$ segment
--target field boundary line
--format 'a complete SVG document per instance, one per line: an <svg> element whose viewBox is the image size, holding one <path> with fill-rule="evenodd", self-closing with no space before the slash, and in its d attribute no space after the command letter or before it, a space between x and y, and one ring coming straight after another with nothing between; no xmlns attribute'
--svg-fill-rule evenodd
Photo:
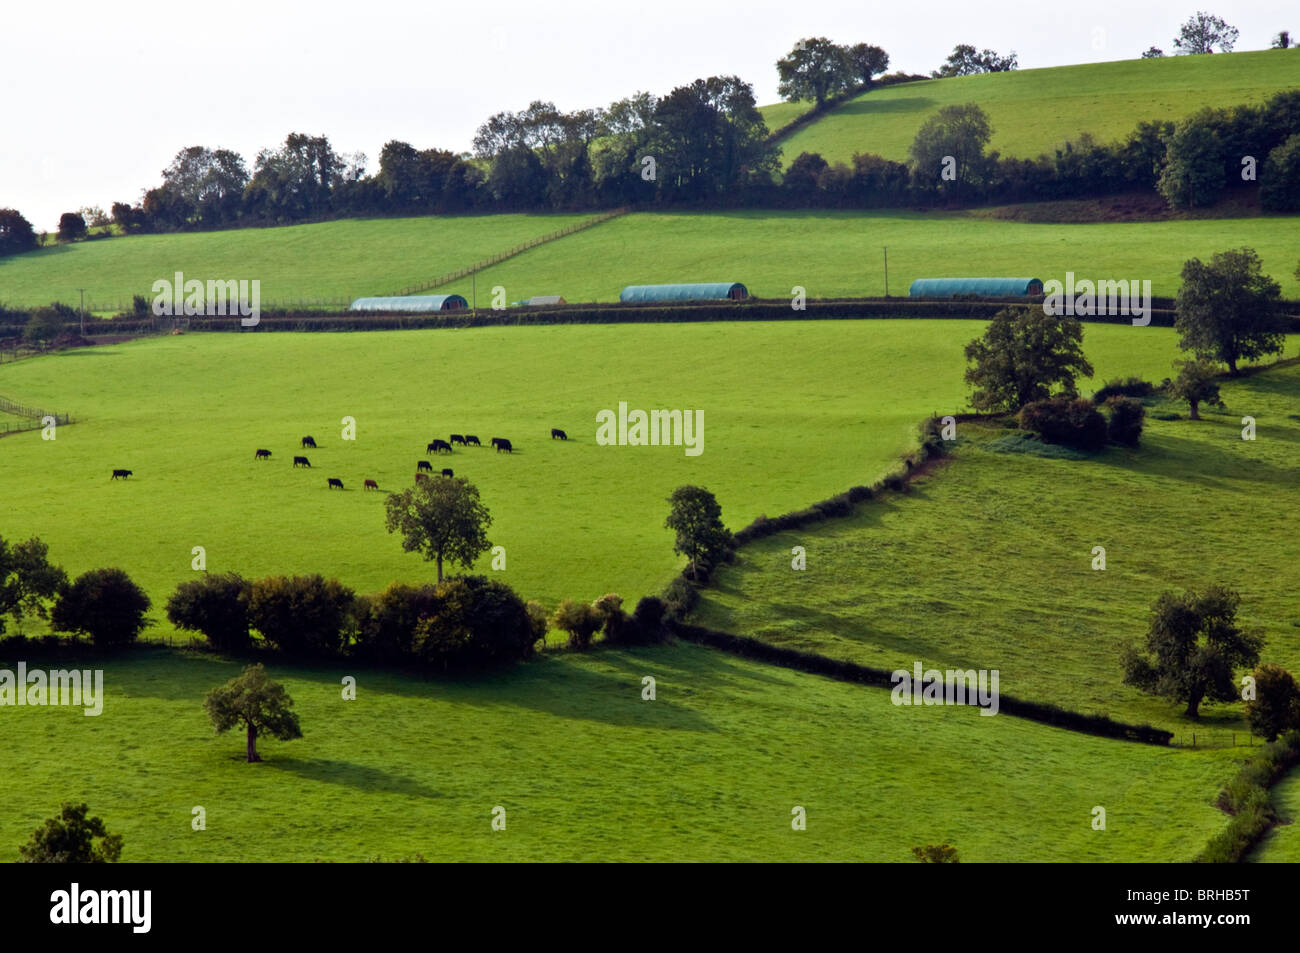
<svg viewBox="0 0 1300 953"><path fill-rule="evenodd" d="M893 689L892 671L775 645L749 636L743 636L673 620L670 624L673 633L679 638L752 661L764 662L793 670L854 684L889 689ZM1088 715L999 693L999 712L1077 733L1156 746L1166 746L1174 733L1148 725L1140 726L1114 720L1102 715ZM1081 725L1085 724L1097 730L1089 730Z"/></svg>
<svg viewBox="0 0 1300 953"><path fill-rule="evenodd" d="M399 290L385 293L378 296L387 297L399 297L433 289L471 275L539 246L596 226L633 211L630 206L623 206L572 224L558 231L534 238L471 265L437 277L429 281L415 284Z"/></svg>

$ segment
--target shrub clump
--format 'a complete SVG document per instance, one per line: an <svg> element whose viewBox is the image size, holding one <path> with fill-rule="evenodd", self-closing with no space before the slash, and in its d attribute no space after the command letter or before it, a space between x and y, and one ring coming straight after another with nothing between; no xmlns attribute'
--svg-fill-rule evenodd
<svg viewBox="0 0 1300 953"><path fill-rule="evenodd" d="M1107 433L1110 441L1123 446L1138 447L1144 426L1146 411L1144 405L1137 399L1127 396L1112 396L1105 403L1109 416L1107 423Z"/></svg>
<svg viewBox="0 0 1300 953"><path fill-rule="evenodd" d="M1047 400L1031 402L1019 411L1018 420L1021 429L1037 434L1044 441L1061 444L1094 453L1104 447L1108 438L1107 422L1091 400L1079 397L1057 396Z"/></svg>

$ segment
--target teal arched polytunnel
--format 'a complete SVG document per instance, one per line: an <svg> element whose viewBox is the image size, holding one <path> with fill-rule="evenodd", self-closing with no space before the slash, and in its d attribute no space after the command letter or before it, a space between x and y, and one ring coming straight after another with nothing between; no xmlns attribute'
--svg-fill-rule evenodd
<svg viewBox="0 0 1300 953"><path fill-rule="evenodd" d="M620 293L620 303L645 303L720 300L743 300L749 296L745 285L737 282L721 282L719 283L693 283L626 286Z"/></svg>
<svg viewBox="0 0 1300 953"><path fill-rule="evenodd" d="M920 298L948 298L960 295L973 295L996 298L1037 296L1043 294L1043 282L1036 278L921 278L913 281L909 290L909 297Z"/></svg>
<svg viewBox="0 0 1300 953"><path fill-rule="evenodd" d="M426 312L463 309L467 307L466 299L456 294L449 295L425 295L386 297L365 297L357 299L351 303L349 310L353 311L412 312Z"/></svg>

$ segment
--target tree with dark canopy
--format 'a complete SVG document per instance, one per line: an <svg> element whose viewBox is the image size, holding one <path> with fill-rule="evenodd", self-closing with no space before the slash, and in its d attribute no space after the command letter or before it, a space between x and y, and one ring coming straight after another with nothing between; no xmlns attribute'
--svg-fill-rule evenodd
<svg viewBox="0 0 1300 953"><path fill-rule="evenodd" d="M268 679L261 663L247 667L241 675L210 691L204 700L204 707L217 733L222 733L242 723L246 729L246 762L253 763L262 761L256 750L256 741L259 734L268 734L281 741L301 738L302 734L298 717L291 709L293 702L283 686Z"/></svg>

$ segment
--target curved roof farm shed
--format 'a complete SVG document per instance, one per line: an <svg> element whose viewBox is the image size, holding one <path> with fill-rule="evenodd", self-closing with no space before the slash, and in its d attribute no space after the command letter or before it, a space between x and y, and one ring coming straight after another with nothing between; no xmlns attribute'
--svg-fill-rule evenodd
<svg viewBox="0 0 1300 953"><path fill-rule="evenodd" d="M626 286L620 294L620 303L647 303L716 300L742 300L748 297L747 289L743 284L736 282L724 282L720 283L698 283Z"/></svg>
<svg viewBox="0 0 1300 953"><path fill-rule="evenodd" d="M365 297L357 299L351 303L349 310L353 311L414 312L426 312L446 310L459 310L467 307L467 301L461 295L427 295L392 297Z"/></svg>
<svg viewBox="0 0 1300 953"><path fill-rule="evenodd" d="M973 295L997 298L1034 296L1043 294L1043 282L1036 278L923 278L914 280L909 289L909 297L949 298L959 295Z"/></svg>

